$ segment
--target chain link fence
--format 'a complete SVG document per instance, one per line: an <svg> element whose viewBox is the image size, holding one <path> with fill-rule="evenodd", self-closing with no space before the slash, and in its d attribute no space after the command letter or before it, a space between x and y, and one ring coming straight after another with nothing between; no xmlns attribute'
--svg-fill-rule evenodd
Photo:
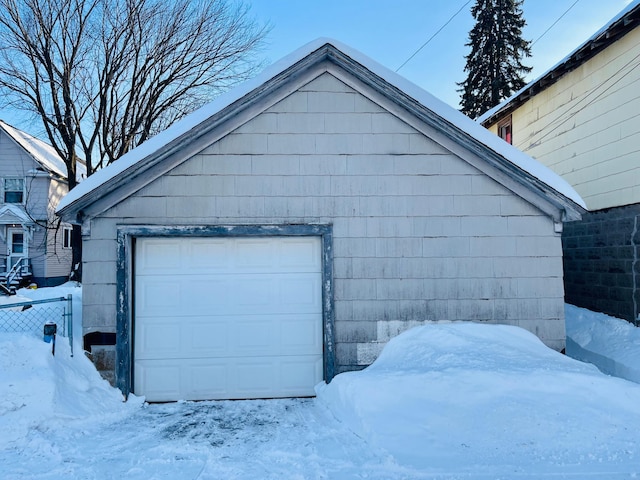
<svg viewBox="0 0 640 480"><path fill-rule="evenodd" d="M71 349L71 356L73 356L73 328L72 295L70 294L66 297L36 300L0 305L0 334L4 332L31 332L39 336L43 336L44 326L48 321L57 324L57 334L67 338Z"/></svg>

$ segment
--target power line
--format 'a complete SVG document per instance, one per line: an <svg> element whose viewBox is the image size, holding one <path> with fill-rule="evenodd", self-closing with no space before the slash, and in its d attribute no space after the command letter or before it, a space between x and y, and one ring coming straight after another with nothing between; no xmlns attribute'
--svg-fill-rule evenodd
<svg viewBox="0 0 640 480"><path fill-rule="evenodd" d="M531 43L531 46L535 45L538 41L546 35L574 6L581 0L575 0L573 4L558 18L536 39Z"/></svg>
<svg viewBox="0 0 640 480"><path fill-rule="evenodd" d="M431 37L421 46L403 63L394 71L397 72L411 60L416 55L429 43L465 8L473 0L469 0L461 6L459 10L450 17Z"/></svg>
<svg viewBox="0 0 640 480"><path fill-rule="evenodd" d="M599 84L590 91L581 99L577 102L574 108L588 99L590 100L582 106L571 111L570 110L562 114L556 119L551 121L542 127L534 134L534 138L528 147L523 149L524 153L530 150L541 141L556 131L555 129L551 129L551 127L557 127L566 123L580 113L587 107L592 104L619 83L631 73L640 65L640 63L632 64L640 59L640 54L638 54L604 81ZM628 71L624 72L621 76L614 81L614 77L622 73L628 67L630 67ZM614 82L606 87L605 83L612 81ZM550 129L546 133L542 134L548 127ZM589 97L597 93L595 97L591 98ZM536 139L535 135L542 135ZM604 90L599 91L602 87Z"/></svg>

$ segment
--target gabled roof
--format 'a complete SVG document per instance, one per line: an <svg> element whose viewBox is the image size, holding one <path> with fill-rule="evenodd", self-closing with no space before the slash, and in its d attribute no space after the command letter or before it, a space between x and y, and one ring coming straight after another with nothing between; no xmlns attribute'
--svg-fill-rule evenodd
<svg viewBox="0 0 640 480"><path fill-rule="evenodd" d="M59 204L57 211L66 221L79 222L85 209L108 196L137 177L150 178L149 170L182 149L192 148L191 144L252 105L256 104L287 82L300 76L305 71L324 62L328 62L351 74L371 88L390 99L453 141L477 155L503 173L553 204L569 218L579 218L584 202L568 183L545 166L513 147L469 118L397 74L347 46L330 39L319 39L306 45L269 67L258 76L242 84L174 124L169 128L131 151L109 166L95 173L65 196ZM115 197L112 204L119 200Z"/></svg>
<svg viewBox="0 0 640 480"><path fill-rule="evenodd" d="M63 179L67 179L67 169L65 163L52 146L12 126L1 120L0 121L0 128L4 131L47 172L52 173ZM78 180L86 176L86 170L83 164L78 162L77 172Z"/></svg>
<svg viewBox="0 0 640 480"><path fill-rule="evenodd" d="M640 0L634 0L623 10L587 40L554 66L504 101L477 118L477 122L483 125L491 125L501 117L514 110L531 98L555 83L565 75L574 70L640 25Z"/></svg>
<svg viewBox="0 0 640 480"><path fill-rule="evenodd" d="M36 223L26 214L26 212L18 206L13 204L6 204L0 208L0 225L15 224L21 224L23 225L32 224Z"/></svg>

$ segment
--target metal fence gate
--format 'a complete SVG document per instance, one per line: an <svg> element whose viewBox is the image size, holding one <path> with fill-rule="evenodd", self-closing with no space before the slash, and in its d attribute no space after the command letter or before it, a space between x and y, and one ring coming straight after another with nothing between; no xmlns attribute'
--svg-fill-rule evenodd
<svg viewBox="0 0 640 480"><path fill-rule="evenodd" d="M72 295L70 294L64 297L36 300L0 305L0 333L7 332L31 332L37 335L42 335L45 322L53 322L57 324L57 334L67 338L70 346L71 356L73 356L73 326Z"/></svg>

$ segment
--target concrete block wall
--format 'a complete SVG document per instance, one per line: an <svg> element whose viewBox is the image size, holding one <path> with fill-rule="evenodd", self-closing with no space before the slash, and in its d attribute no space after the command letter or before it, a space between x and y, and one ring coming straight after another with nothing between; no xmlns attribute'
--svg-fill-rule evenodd
<svg viewBox="0 0 640 480"><path fill-rule="evenodd" d="M565 225L563 237L566 301L577 306L604 313L630 321L638 321L640 299L640 204L626 206L586 213L581 222L572 222Z"/></svg>
<svg viewBox="0 0 640 480"><path fill-rule="evenodd" d="M333 270L337 372L361 368L371 363L391 335L424 322L466 320L519 325L537 334L548 345L559 350L564 347L563 289L560 235L555 234L552 220L493 180L327 72L190 159L91 221L91 237L85 244L85 328L115 328L115 273L115 226L126 224L252 225L329 224L333 226Z"/></svg>

